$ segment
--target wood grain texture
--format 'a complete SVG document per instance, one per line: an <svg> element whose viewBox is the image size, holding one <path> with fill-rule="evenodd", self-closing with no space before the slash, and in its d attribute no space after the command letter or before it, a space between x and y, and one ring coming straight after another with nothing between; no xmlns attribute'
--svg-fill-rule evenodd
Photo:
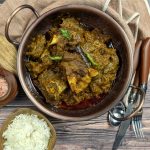
<svg viewBox="0 0 150 150"><path fill-rule="evenodd" d="M111 150L114 141L115 135L117 131L118 127L112 127L108 124L107 119L107 114L104 114L104 115L94 119L86 121L75 122L65 121L60 120L50 117L47 116L48 118L54 126L56 130L57 134L57 142L55 148L55 150ZM145 135L145 139L136 139L133 131L132 127L129 128L123 141L120 147L119 146L119 150L149 150L150 148L150 81L148 87L149 87L147 92L145 101L143 109L144 108L142 124L143 122L143 130ZM17 108L26 107L38 110L37 109L30 101L25 95L23 91L21 89L18 96L17 96L16 100L11 103L5 107L1 108L0 111L0 126L1 126L3 122L11 112L15 110Z"/></svg>

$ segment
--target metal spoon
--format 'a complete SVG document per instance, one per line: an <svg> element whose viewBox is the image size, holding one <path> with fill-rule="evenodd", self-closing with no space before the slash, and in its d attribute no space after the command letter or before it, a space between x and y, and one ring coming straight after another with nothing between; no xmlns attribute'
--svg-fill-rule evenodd
<svg viewBox="0 0 150 150"><path fill-rule="evenodd" d="M110 110L111 112L111 114L112 112L114 116L118 118L120 118L124 117L125 111L125 106L123 102L119 102L115 107ZM119 126L121 122L122 121L118 121L113 118L110 114L109 112L108 115L108 120L110 125L113 126Z"/></svg>

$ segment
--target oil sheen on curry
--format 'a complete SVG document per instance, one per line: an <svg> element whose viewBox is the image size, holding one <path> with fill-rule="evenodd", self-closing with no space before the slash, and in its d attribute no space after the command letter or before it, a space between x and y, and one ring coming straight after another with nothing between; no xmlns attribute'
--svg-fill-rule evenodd
<svg viewBox="0 0 150 150"><path fill-rule="evenodd" d="M78 108L83 108L91 106L95 104L107 94L112 87L116 76L119 65L119 59L117 55L116 50L112 45L108 45L109 41L112 41L111 36L104 34L99 28L89 27L84 24L77 18L70 17L66 17L61 19L56 25L56 23L50 27L49 31L43 34L39 34L32 38L31 42L28 46L28 51L27 49L26 56L30 59L26 62L26 66L31 76L32 80L34 84L40 91L44 97L47 103L59 108L69 109Z"/></svg>

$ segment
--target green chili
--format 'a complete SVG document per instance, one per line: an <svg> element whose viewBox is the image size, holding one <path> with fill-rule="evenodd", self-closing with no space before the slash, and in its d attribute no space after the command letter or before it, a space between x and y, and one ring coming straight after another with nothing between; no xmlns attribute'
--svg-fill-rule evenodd
<svg viewBox="0 0 150 150"><path fill-rule="evenodd" d="M99 65L94 61L94 60L90 54L86 52L84 52L87 58L88 58L92 65L97 66Z"/></svg>
<svg viewBox="0 0 150 150"><path fill-rule="evenodd" d="M62 60L62 56L50 56L50 59L56 61Z"/></svg>

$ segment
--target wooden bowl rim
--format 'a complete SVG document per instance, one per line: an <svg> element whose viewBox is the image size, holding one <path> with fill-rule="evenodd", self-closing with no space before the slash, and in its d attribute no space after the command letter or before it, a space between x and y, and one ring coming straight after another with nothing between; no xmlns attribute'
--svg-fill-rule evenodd
<svg viewBox="0 0 150 150"><path fill-rule="evenodd" d="M8 85L8 90L6 94L4 96L0 97L0 107L2 107L9 103L10 102L14 100L18 93L18 87L16 78L14 74L10 72L5 69L0 67L0 76L5 79Z"/></svg>
<svg viewBox="0 0 150 150"><path fill-rule="evenodd" d="M39 119L44 119L48 125L50 129L51 133L51 135L48 145L48 150L52 150L54 148L56 141L56 133L55 129L48 119L42 114L41 113L36 111L29 108L21 108L14 110L7 118L3 123L1 128L0 129L0 149L3 150L3 144L5 140L4 139L2 136L2 135L6 130L8 126L12 121L15 117L21 114L32 114L37 115Z"/></svg>

